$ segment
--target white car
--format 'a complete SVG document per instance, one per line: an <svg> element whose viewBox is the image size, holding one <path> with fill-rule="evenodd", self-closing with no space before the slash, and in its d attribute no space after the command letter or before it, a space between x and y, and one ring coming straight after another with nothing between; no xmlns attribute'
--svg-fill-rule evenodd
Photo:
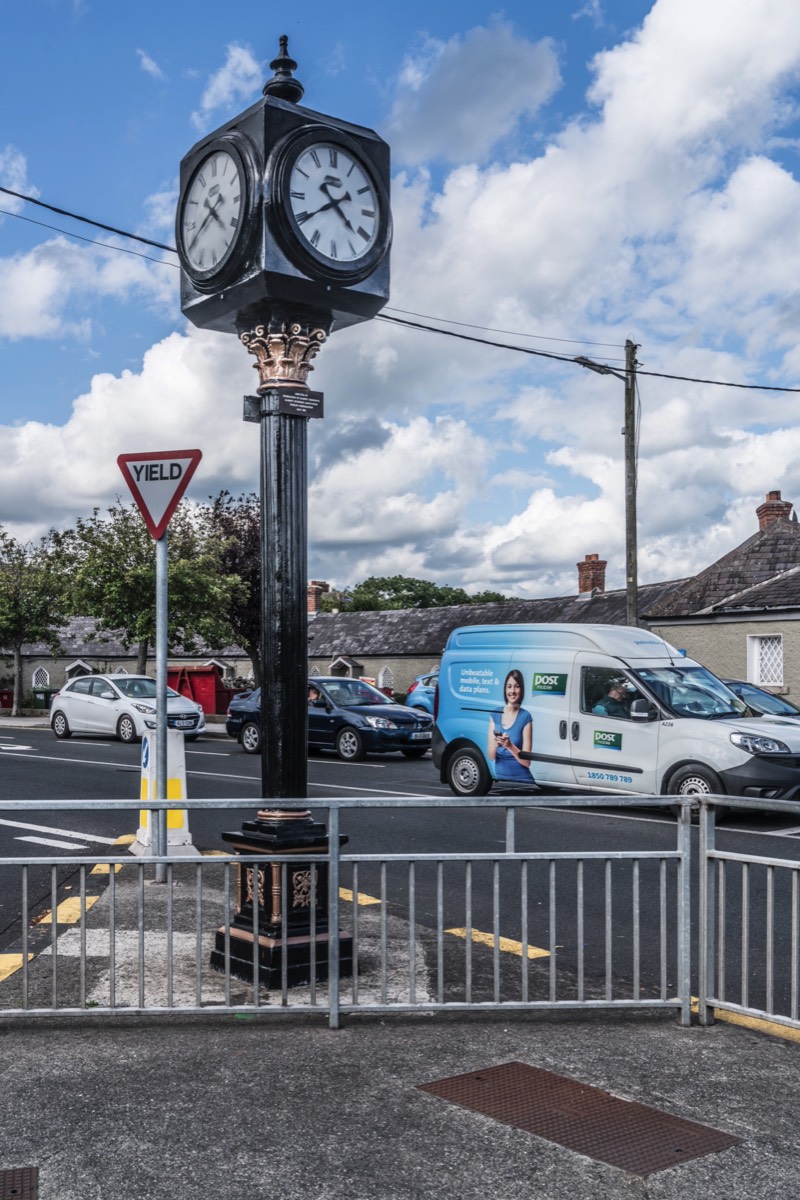
<svg viewBox="0 0 800 1200"><path fill-rule="evenodd" d="M156 680L142 675L89 675L75 678L52 697L51 708L51 727L57 738L68 738L74 733L104 734L114 736L127 743L141 739L143 732L156 729ZM169 728L182 730L190 741L205 732L204 710L200 704L167 687L167 722Z"/></svg>

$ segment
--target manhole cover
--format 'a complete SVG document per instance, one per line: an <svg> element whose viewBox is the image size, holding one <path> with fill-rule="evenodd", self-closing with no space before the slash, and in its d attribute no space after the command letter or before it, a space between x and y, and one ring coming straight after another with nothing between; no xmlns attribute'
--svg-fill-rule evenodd
<svg viewBox="0 0 800 1200"><path fill-rule="evenodd" d="M641 1177L741 1143L741 1139L703 1125L668 1114L642 1104L623 1100L599 1089L517 1061L418 1086L421 1090Z"/></svg>
<svg viewBox="0 0 800 1200"><path fill-rule="evenodd" d="M0 1200L38 1200L38 1168L34 1167L0 1170Z"/></svg>

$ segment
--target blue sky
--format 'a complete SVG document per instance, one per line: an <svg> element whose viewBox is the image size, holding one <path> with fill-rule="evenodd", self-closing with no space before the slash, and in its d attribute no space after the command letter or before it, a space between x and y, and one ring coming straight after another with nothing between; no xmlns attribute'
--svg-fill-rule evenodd
<svg viewBox="0 0 800 1200"><path fill-rule="evenodd" d="M392 146L395 235L391 310L423 314L427 323L521 345L621 363L625 338L637 341L643 369L696 378L800 386L798 275L800 236L798 85L800 32L795 0L702 0L611 0L385 5L308 1L301 14L272 3L140 2L133 9L83 0L1 3L5 52L0 87L0 185L114 226L172 244L178 162L193 142L257 99L281 34L288 33L308 107L377 128ZM326 392L326 417L310 427L310 576L345 586L372 574L402 574L531 596L575 591L577 561L591 552L609 560L609 585L623 582L624 498L621 382L580 368L372 322L334 335L317 360L312 383ZM121 490L117 453L196 446L205 452L191 495L253 489L258 479L257 430L241 422L241 395L254 386L250 360L233 337L192 330L180 315L174 258L1 195L0 247L0 524L26 538L110 502ZM640 377L639 550L642 581L688 575L755 531L754 509L770 489L800 503L798 396L717 387Z"/></svg>

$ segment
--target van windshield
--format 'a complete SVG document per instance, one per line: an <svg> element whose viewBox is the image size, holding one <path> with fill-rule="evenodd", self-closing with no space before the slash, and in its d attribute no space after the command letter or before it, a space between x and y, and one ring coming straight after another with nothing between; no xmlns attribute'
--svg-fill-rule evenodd
<svg viewBox="0 0 800 1200"><path fill-rule="evenodd" d="M676 667L640 668L633 673L661 703L677 716L711 719L742 716L746 714L746 706L728 687L703 667Z"/></svg>

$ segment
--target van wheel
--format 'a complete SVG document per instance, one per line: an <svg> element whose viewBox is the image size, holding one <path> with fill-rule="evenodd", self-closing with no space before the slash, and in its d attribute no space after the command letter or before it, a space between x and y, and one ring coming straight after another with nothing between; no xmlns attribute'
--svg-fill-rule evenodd
<svg viewBox="0 0 800 1200"><path fill-rule="evenodd" d="M447 781L453 792L458 795L471 796L479 796L487 794L492 784L492 779L481 753L475 749L465 748L454 753L447 764Z"/></svg>
<svg viewBox="0 0 800 1200"><path fill-rule="evenodd" d="M691 763L679 769L670 777L667 788L667 795L696 796L724 795L725 791L719 776L711 769L699 764ZM728 811L728 807L716 806L716 818L721 819ZM680 812L680 806L673 806L673 811L677 817Z"/></svg>

